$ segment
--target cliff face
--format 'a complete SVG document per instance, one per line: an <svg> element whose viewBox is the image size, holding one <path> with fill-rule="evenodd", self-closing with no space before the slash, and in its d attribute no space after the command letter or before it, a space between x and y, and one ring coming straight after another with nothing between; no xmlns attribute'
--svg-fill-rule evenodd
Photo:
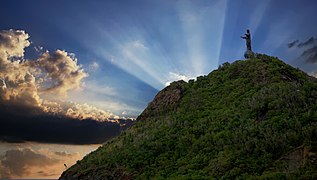
<svg viewBox="0 0 317 180"><path fill-rule="evenodd" d="M162 90L157 94L153 100L142 113L138 116L137 120L143 120L151 117L163 115L168 112L175 110L176 110L180 103L183 96L184 91L184 87L186 84L186 82L181 80L181 81L174 82L170 84L171 85L167 87Z"/></svg>
<svg viewBox="0 0 317 180"><path fill-rule="evenodd" d="M154 99L138 118L138 122L120 135L90 154L63 173L60 179L132 179L139 178L144 179L155 178L170 179L181 178L185 179L236 178L295 178L317 179L316 155L317 151L317 83L315 78L309 76L305 73L286 64L276 58L258 54L257 58L231 63L225 63L216 70L205 76L198 77L196 81L191 80L187 83L181 81L173 83L158 93Z"/></svg>

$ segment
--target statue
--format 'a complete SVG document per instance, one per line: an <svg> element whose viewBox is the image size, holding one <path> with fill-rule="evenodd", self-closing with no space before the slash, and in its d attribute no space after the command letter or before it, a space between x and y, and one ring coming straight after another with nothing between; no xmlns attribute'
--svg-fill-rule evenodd
<svg viewBox="0 0 317 180"><path fill-rule="evenodd" d="M253 57L254 53L252 52L251 43L251 36L250 31L251 30L247 29L247 34L246 32L245 36L241 36L241 38L246 40L246 45L247 49L244 55L245 58L249 58Z"/></svg>

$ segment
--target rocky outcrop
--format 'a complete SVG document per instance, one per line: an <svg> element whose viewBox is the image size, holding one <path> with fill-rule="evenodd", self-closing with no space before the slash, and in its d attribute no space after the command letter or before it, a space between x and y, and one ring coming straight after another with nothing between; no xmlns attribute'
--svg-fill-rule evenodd
<svg viewBox="0 0 317 180"><path fill-rule="evenodd" d="M177 108L178 105L182 97L183 97L184 87L183 85L187 83L182 80L180 81L174 82L172 83L157 94L153 100L142 113L137 119L138 120L142 120L152 116L158 116L163 114L176 108Z"/></svg>

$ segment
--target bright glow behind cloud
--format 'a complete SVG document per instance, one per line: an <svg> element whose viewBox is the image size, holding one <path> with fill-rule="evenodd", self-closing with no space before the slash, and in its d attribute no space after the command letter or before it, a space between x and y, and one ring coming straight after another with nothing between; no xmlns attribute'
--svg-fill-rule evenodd
<svg viewBox="0 0 317 180"><path fill-rule="evenodd" d="M169 84L175 81L183 80L183 81L187 82L191 79L195 79L195 77L189 77L185 75L172 72L169 72L169 82L168 80L165 84L165 86L171 85Z"/></svg>
<svg viewBox="0 0 317 180"><path fill-rule="evenodd" d="M0 81L0 96L1 104L12 113L16 111L16 107L24 108L29 114L40 114L44 113L55 114L80 119L84 119L89 118L101 121L105 121L115 117L112 113L109 113L86 104L68 103L60 101L61 99L65 98L70 91L80 88L83 79L89 75L77 64L77 59L71 54L64 51L58 50L52 53L46 52L41 55L37 60L26 60L23 58L24 54L24 49L30 45L30 42L28 41L29 35L20 30L0 31Z"/></svg>

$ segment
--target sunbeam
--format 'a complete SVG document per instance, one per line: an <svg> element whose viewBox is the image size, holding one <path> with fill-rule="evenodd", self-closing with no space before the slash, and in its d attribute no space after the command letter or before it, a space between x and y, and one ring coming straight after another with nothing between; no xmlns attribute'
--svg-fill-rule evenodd
<svg viewBox="0 0 317 180"><path fill-rule="evenodd" d="M191 76L195 76L208 73L209 72L217 67L221 49L222 37L224 26L226 11L227 1L217 1L204 7L197 7L192 3L188 1L180 3L179 12L179 16L182 24L186 46L187 57L184 57L188 64L187 69L193 69Z"/></svg>
<svg viewBox="0 0 317 180"><path fill-rule="evenodd" d="M253 35L254 37L257 32L258 29L262 22L269 5L271 1L272 0L262 0L264 1L256 2L254 3L257 5L253 5L256 7L250 10L252 15L250 16L249 25L248 24L247 28L252 29Z"/></svg>
<svg viewBox="0 0 317 180"><path fill-rule="evenodd" d="M231 74L231 68L223 68L216 70L221 63L230 62L232 68L239 64L262 64L262 61L245 60L246 40L241 38L249 28L251 35L252 52L276 57L303 70L310 75L317 77L317 38L316 11L317 1L309 0L291 0L287 1L267 0L141 0L103 1L99 0L81 1L70 0L66 1L28 1L1 1L0 14L0 179L16 178L21 179L57 179L63 171L105 142L118 135L129 133L122 131L143 120L146 115L165 114L165 107L160 109L161 103L176 108L190 102L185 110L199 105L199 117L206 118L201 106L212 101L200 102L199 97L220 98L217 88L223 90L230 80L240 81L239 75L247 75L239 68ZM185 128L188 118L193 119L194 124L198 122L197 118L192 118L192 112L185 117L182 109L179 110ZM171 119L165 119L169 129L177 126L172 122L178 114L173 114ZM182 80L190 83L179 86L170 86L172 82ZM197 171L192 177L200 177L203 171L195 167ZM121 166L115 167L118 171L129 174ZM196 78L210 73L211 78ZM188 171L187 166L181 170L182 175ZM289 68L283 66L287 77ZM154 128L157 124L154 116L155 123L149 122ZM75 143L88 146L73 146ZM294 93L303 94L300 90ZM164 170L163 177L168 174ZM89 144L99 144L94 147Z"/></svg>
<svg viewBox="0 0 317 180"><path fill-rule="evenodd" d="M112 30L98 22L91 23L99 34L98 42L94 41L86 40L84 46L100 58L109 62L155 88L160 89L171 81L178 80L172 78L184 76L189 77L195 77L199 75L206 74L217 67L220 54L221 44L226 12L227 1L218 1L213 4L203 7L200 6L194 7L194 3L188 2L184 4L178 4L176 10L179 18L174 18L174 22L170 22L170 24L181 24L182 29L180 37L173 39L172 44L166 44L167 42L160 39L155 39L150 35L156 32L153 28L142 25L134 17L135 21L128 23L133 24L132 28L123 27L119 22L111 21L106 25L111 26ZM181 76L171 76L171 74L178 74ZM176 31L171 29L164 29L167 31ZM168 48L176 50L172 53ZM180 49L183 53L179 54Z"/></svg>

